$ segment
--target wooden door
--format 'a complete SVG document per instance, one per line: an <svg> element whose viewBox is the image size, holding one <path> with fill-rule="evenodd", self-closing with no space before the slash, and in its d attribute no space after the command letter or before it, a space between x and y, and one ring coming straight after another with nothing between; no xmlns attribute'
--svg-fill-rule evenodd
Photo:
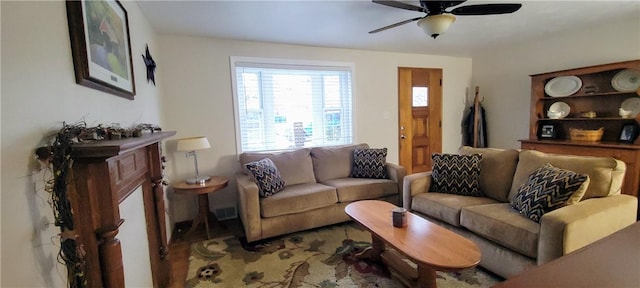
<svg viewBox="0 0 640 288"><path fill-rule="evenodd" d="M431 171L431 153L441 153L442 147L442 131L441 127L442 113L442 69L406 68L400 67L398 71L399 125L399 164L406 168L407 174L427 171Z"/></svg>

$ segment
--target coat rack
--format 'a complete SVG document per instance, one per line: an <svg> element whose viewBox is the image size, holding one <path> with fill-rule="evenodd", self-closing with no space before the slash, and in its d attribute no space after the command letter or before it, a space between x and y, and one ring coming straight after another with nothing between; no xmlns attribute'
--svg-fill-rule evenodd
<svg viewBox="0 0 640 288"><path fill-rule="evenodd" d="M481 113L480 108L480 103L478 93L479 95L479 86L475 86L474 106L474 110L473 131L473 147L478 147L478 143L479 131L478 127L479 123L479 114Z"/></svg>

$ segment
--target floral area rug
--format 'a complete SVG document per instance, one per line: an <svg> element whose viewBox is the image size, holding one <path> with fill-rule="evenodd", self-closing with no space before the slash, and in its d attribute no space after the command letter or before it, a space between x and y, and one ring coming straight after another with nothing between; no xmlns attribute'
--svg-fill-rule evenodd
<svg viewBox="0 0 640 288"><path fill-rule="evenodd" d="M399 281L391 276L384 264L364 261L354 258L355 254L370 246L371 237L369 232L352 222L351 222L291 234L255 243L248 244L237 237L230 237L214 239L192 244L187 277L185 287L318 287L324 288L343 287L404 287ZM490 287L501 280L479 268L472 268L457 272L437 272L437 284L438 288L459 287Z"/></svg>

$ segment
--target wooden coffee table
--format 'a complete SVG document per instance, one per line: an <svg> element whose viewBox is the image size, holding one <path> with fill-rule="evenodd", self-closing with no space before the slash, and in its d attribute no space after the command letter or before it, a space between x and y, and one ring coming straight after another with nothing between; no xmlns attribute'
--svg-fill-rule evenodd
<svg viewBox="0 0 640 288"><path fill-rule="evenodd" d="M407 227L397 228L392 225L392 211L396 206L387 202L375 200L365 200L352 203L345 207L345 211L352 219L361 224L372 233L372 246L361 254L361 257L377 261L382 260L406 285L416 287L436 287L436 271L454 271L474 267L479 263L481 254L477 246L474 242L442 227L430 222L419 216L407 212ZM390 249L385 250L385 245L392 247L399 253L413 262L417 265L417 271L399 257L397 253Z"/></svg>

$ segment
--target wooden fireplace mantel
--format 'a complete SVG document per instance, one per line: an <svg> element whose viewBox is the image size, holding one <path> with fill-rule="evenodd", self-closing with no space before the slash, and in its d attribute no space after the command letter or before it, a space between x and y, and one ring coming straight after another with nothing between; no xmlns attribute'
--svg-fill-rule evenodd
<svg viewBox="0 0 640 288"><path fill-rule="evenodd" d="M74 230L78 243L84 251L85 269L88 287L125 287L121 245L118 237L119 227L127 220L120 217L119 204L138 188L142 188L145 218L147 223L146 231L149 243L149 253L153 283L154 287L164 287L168 285L169 270L165 216L164 193L162 183L162 165L161 141L176 134L175 132L155 132L132 138L75 144L72 151L73 165L68 194L73 210Z"/></svg>

